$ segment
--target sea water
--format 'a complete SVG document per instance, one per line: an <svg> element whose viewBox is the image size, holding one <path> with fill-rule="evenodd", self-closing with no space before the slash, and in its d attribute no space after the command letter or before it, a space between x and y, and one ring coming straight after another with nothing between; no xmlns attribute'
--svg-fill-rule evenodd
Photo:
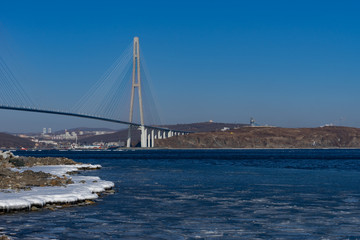
<svg viewBox="0 0 360 240"><path fill-rule="evenodd" d="M360 150L129 150L119 151L59 151L19 152L15 154L30 155L38 157L51 156L62 156L86 163L101 164L103 169L87 172L83 174L96 176L115 183L115 193L97 199L95 205L65 208L53 211L45 209L35 212L24 212L0 215L0 234L6 234L15 239L360 239Z"/></svg>

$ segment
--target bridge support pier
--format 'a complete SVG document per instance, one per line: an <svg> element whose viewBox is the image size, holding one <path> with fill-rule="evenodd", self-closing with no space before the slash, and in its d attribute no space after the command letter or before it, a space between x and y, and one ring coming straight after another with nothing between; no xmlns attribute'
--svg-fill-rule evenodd
<svg viewBox="0 0 360 240"><path fill-rule="evenodd" d="M142 148L147 147L147 130L143 125L140 127L141 133L141 146Z"/></svg>
<svg viewBox="0 0 360 240"><path fill-rule="evenodd" d="M153 149L154 145L154 141L155 137L154 130L153 128L151 131L151 143L150 147L152 147Z"/></svg>
<svg viewBox="0 0 360 240"><path fill-rule="evenodd" d="M128 134L127 143L127 147L130 148L131 146L131 131L132 127L133 126L129 125Z"/></svg>

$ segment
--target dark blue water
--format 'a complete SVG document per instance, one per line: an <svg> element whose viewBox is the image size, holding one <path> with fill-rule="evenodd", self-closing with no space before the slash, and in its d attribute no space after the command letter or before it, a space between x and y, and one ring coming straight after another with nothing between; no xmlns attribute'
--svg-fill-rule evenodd
<svg viewBox="0 0 360 240"><path fill-rule="evenodd" d="M54 211L26 212L0 216L0 232L11 236L15 239L360 239L360 150L150 150L116 152L61 152L57 151L27 152L20 153L35 156L65 156L82 162L101 164L103 169L95 171L88 171L83 174L99 176L103 179L116 182L116 193L98 199L96 205L61 209Z"/></svg>

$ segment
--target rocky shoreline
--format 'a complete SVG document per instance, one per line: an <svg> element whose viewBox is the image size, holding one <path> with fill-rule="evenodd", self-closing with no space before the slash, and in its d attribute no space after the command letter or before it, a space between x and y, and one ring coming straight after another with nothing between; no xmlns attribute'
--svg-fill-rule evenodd
<svg viewBox="0 0 360 240"><path fill-rule="evenodd" d="M97 177L70 175L70 173L75 173L81 170L92 170L101 168L101 165L95 165L79 163L67 158L57 158L51 157L41 158L16 156L10 151L4 152L0 151L0 214L5 214L10 212L29 211L35 211L43 209L55 210L61 208L73 206L81 206L93 204L95 199L104 194L110 194L114 192L111 188L115 185L111 182L102 180Z"/></svg>
<svg viewBox="0 0 360 240"><path fill-rule="evenodd" d="M69 165L74 165L77 163L71 159L63 158L43 158L25 157L15 156L11 151L3 152L0 151L0 191L18 190L29 190L33 187L56 186L64 186L73 183L71 179L67 178L66 176L62 177L56 176L48 173L42 172L35 172L31 170L27 170L23 172L14 171L13 168L28 167L50 165L58 165L62 164Z"/></svg>
<svg viewBox="0 0 360 240"><path fill-rule="evenodd" d="M165 139L158 139L155 143L155 147L159 148L192 149L198 148L237 149L300 149L347 148L360 148L360 128L329 126L324 127L312 128L290 128L268 127L245 127L223 131L193 133L186 135L177 136Z"/></svg>

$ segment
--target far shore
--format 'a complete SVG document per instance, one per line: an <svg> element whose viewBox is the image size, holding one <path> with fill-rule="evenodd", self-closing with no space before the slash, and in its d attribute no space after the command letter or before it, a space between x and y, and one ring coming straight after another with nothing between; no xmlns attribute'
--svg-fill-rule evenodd
<svg viewBox="0 0 360 240"><path fill-rule="evenodd" d="M360 147L339 147L309 148L291 148L293 147L287 148L182 148L162 147L144 148L136 147L133 147L129 148L120 148L116 150L109 150L105 149L95 150L87 150L65 149L39 149L17 150L4 150L7 151L13 151L11 152L20 151L25 151L23 152L32 151L87 151L102 152L100 151L108 152L112 152L134 150L188 150L293 150L322 150L320 149L327 150L325 149L330 150L332 149L337 150L348 150L346 149L351 150L360 149Z"/></svg>

